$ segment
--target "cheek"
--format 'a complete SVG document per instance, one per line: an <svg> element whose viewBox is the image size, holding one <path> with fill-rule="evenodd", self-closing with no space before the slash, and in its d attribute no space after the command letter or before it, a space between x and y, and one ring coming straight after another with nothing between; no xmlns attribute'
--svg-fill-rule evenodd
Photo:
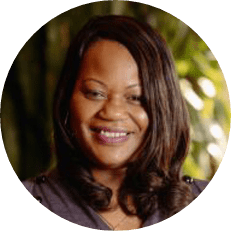
<svg viewBox="0 0 231 231"><path fill-rule="evenodd" d="M83 103L76 97L73 99L71 99L70 104L70 121L72 126L73 124L81 122L83 120L84 120L86 113L84 109Z"/></svg>
<svg viewBox="0 0 231 231"><path fill-rule="evenodd" d="M94 118L95 115L99 109L98 108L96 105L84 97L80 95L77 95L71 99L70 104L70 118L71 126L73 125L75 128L80 126L83 124L91 123L90 122L93 117Z"/></svg>
<svg viewBox="0 0 231 231"><path fill-rule="evenodd" d="M140 108L136 110L133 110L132 114L133 118L136 122L139 127L139 128L142 133L143 136L143 133L145 133L147 129L149 124L149 120L148 116L146 112L143 108Z"/></svg>

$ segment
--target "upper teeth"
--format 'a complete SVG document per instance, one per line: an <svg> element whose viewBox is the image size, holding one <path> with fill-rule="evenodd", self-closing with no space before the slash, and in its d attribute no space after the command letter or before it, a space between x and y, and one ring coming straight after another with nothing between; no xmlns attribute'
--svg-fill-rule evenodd
<svg viewBox="0 0 231 231"><path fill-rule="evenodd" d="M118 137L125 136L128 134L126 133L120 133L116 132L118 133L109 132L101 130L100 134L101 134L105 136L113 138Z"/></svg>

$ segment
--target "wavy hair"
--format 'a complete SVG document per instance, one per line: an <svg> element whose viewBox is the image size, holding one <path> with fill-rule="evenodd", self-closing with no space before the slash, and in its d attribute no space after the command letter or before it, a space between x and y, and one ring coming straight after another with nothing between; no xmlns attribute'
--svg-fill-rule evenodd
<svg viewBox="0 0 231 231"><path fill-rule="evenodd" d="M91 44L101 39L106 39L116 41L124 45L132 55L138 66L140 79L143 86L144 96L146 100L145 106L149 119L149 125L146 137L140 148L140 155L128 165L125 179L120 189L119 196L119 202L124 211L128 214L135 214L144 220L159 210L164 218L171 216L182 209L192 201L192 194L190 188L182 179L181 167L187 154L190 140L189 135L189 118L187 109L181 94L171 54L161 36L147 24L125 16L111 16L95 16L81 29L69 48L61 77L57 87L54 104L54 130L58 164L58 168L72 186L73 191L76 191L94 210L104 210L108 208L112 194L112 190L95 181L90 172L88 161L72 134L68 124L69 110L69 102L84 54ZM132 199L134 207L128 203Z"/></svg>

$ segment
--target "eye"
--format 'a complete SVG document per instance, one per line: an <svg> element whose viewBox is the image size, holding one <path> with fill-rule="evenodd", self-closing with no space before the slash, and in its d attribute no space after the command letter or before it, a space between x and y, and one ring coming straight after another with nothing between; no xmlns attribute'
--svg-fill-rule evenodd
<svg viewBox="0 0 231 231"><path fill-rule="evenodd" d="M104 93L96 90L89 90L85 93L86 97L86 98L94 100L99 100L106 99L107 97Z"/></svg>
<svg viewBox="0 0 231 231"><path fill-rule="evenodd" d="M141 104L143 100L143 97L139 95L131 95L127 97L127 100L132 103L135 104Z"/></svg>

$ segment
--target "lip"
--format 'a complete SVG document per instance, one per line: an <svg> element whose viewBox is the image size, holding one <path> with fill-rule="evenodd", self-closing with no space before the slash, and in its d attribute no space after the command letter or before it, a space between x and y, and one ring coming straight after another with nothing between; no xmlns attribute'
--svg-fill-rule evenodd
<svg viewBox="0 0 231 231"><path fill-rule="evenodd" d="M119 144L125 142L129 139L129 135L124 136L120 137L108 137L99 133L97 133L96 136L97 139L100 143L105 144Z"/></svg>
<svg viewBox="0 0 231 231"><path fill-rule="evenodd" d="M128 131L128 129L120 127L114 127L98 126L93 126L95 127L91 127L90 129L95 132L100 132L102 130L106 132L121 133L130 133L132 132Z"/></svg>
<svg viewBox="0 0 231 231"><path fill-rule="evenodd" d="M94 132L95 136L95 137L99 143L106 145L113 145L120 144L127 141L129 138L132 132L128 131L128 129L119 127L111 127L97 126L95 127L91 127L91 131ZM119 133L126 133L126 135L125 136L117 137L108 137L100 132L103 130L104 132Z"/></svg>

